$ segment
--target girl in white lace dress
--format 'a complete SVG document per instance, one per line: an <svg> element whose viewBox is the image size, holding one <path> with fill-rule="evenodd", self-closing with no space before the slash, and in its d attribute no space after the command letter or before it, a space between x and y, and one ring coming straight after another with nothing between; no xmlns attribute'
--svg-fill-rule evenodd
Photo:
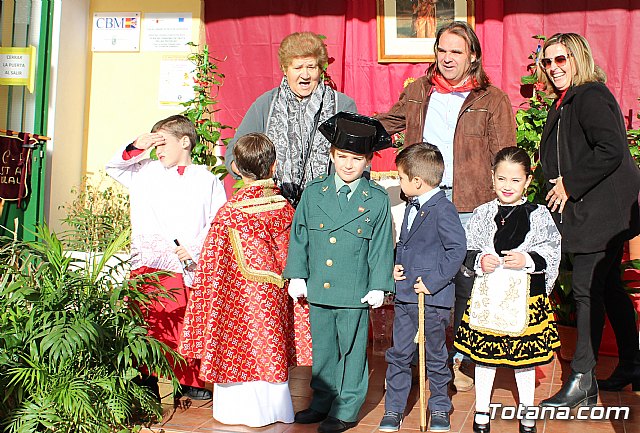
<svg viewBox="0 0 640 433"><path fill-rule="evenodd" d="M475 209L467 227L467 257L465 265L476 272L476 282L472 296L454 341L455 348L469 356L476 364L475 376L476 388L476 410L473 428L474 432L489 432L489 406L497 366L514 368L520 404L519 418L527 413L526 408L534 405L535 366L551 362L554 350L560 346L548 298L557 276L560 257L560 235L546 206L527 203L525 193L532 179L530 158L525 151L516 147L508 147L497 153L492 171L493 184L497 198ZM489 283L483 288L479 283L487 281L489 275L497 276L501 274L521 276L524 282L517 295L506 290L502 284ZM520 419L520 432L536 432L535 419ZM521 328L515 330L507 327L505 318L520 317ZM481 301L482 296L497 298L499 292L506 293L503 301L488 304ZM479 317L494 317L493 321Z"/></svg>

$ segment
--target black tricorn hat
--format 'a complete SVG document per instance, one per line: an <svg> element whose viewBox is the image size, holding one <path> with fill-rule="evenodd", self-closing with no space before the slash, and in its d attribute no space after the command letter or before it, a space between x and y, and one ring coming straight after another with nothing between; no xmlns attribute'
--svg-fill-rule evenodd
<svg viewBox="0 0 640 433"><path fill-rule="evenodd" d="M374 118L354 113L342 111L336 114L321 124L318 129L331 144L337 148L359 154L369 154L390 147L392 143L391 138L389 134L378 120Z"/></svg>

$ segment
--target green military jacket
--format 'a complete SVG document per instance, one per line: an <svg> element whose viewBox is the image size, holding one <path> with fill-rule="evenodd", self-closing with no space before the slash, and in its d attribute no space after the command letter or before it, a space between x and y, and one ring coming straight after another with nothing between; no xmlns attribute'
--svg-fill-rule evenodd
<svg viewBox="0 0 640 433"><path fill-rule="evenodd" d="M394 292L393 269L394 262L392 224L389 199L385 189L373 181L363 178L351 196L344 212L340 210L333 175L319 177L310 182L305 189L294 216L284 277L307 279L307 298L310 303L337 307L368 308L368 304L360 302L370 289Z"/></svg>

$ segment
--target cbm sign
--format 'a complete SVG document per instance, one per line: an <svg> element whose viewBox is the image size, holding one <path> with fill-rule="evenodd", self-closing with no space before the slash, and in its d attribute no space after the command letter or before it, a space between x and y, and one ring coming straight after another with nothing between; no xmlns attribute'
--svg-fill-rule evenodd
<svg viewBox="0 0 640 433"><path fill-rule="evenodd" d="M92 34L92 51L122 51L127 52L139 51L140 25L140 12L94 12Z"/></svg>
<svg viewBox="0 0 640 433"><path fill-rule="evenodd" d="M98 17L96 20L96 27L99 29L136 29L138 25L138 19L135 17Z"/></svg>

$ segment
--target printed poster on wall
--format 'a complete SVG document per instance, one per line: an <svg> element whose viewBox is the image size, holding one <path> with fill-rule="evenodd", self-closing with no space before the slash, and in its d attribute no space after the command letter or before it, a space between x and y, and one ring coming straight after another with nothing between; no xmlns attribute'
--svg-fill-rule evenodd
<svg viewBox="0 0 640 433"><path fill-rule="evenodd" d="M99 13L94 13L92 31L92 51L97 52L104 51L139 52L140 30L140 12L101 12Z"/></svg>
<svg viewBox="0 0 640 433"><path fill-rule="evenodd" d="M186 44L192 40L192 14L188 12L182 13L145 13L143 19L142 46L142 51L163 51L186 52L190 51L189 46Z"/></svg>
<svg viewBox="0 0 640 433"><path fill-rule="evenodd" d="M193 73L195 66L193 62L183 57L163 56L160 63L159 92L158 91L159 105L162 107L174 108L180 106L181 103L188 101L194 98L193 79Z"/></svg>

